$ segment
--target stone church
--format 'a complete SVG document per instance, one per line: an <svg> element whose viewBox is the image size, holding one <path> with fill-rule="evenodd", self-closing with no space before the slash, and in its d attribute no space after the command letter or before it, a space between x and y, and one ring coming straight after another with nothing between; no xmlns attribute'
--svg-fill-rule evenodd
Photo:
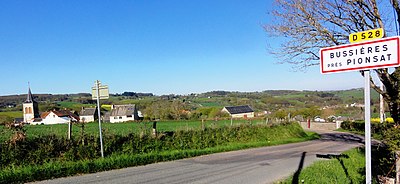
<svg viewBox="0 0 400 184"><path fill-rule="evenodd" d="M27 97L24 103L23 104L23 121L26 123L32 123L35 119L36 118L40 118L39 110L38 105L38 104L34 99L29 86Z"/></svg>

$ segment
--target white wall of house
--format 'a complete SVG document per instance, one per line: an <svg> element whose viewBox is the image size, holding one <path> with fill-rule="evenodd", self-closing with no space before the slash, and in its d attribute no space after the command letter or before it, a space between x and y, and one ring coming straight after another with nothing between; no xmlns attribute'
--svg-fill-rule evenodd
<svg viewBox="0 0 400 184"><path fill-rule="evenodd" d="M251 113L247 113L235 114L231 115L233 119L234 118L254 118L255 116L254 117L254 112L249 112Z"/></svg>
<svg viewBox="0 0 400 184"><path fill-rule="evenodd" d="M81 121L85 120L83 121L85 122L94 122L95 120L93 115L89 115L87 116L79 116Z"/></svg>
<svg viewBox="0 0 400 184"><path fill-rule="evenodd" d="M224 107L221 111L222 112L230 114L228 110Z"/></svg>
<svg viewBox="0 0 400 184"><path fill-rule="evenodd" d="M58 117L55 113L51 112L42 120L41 124L49 125L52 124L65 124L70 122L71 120L71 118L67 117Z"/></svg>
<svg viewBox="0 0 400 184"><path fill-rule="evenodd" d="M116 123L120 122L133 121L135 120L133 115L129 116L131 117L125 116L110 116L110 123Z"/></svg>

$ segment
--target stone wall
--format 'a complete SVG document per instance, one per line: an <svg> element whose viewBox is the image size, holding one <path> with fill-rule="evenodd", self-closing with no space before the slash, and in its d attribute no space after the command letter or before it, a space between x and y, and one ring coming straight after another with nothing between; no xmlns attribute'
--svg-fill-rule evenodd
<svg viewBox="0 0 400 184"><path fill-rule="evenodd" d="M302 128L305 130L309 129L314 130L335 130L340 127L341 122L337 121L339 122L328 123L324 122L325 123L319 122L310 122L310 128L308 128L308 123L306 122L299 122Z"/></svg>

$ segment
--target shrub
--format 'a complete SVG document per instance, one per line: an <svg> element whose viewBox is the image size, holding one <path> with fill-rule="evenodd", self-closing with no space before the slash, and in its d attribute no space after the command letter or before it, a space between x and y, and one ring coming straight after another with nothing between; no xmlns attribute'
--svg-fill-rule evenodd
<svg viewBox="0 0 400 184"><path fill-rule="evenodd" d="M245 124L234 126L230 126L211 128L206 128L202 130L181 130L173 132L161 133L156 137L148 133L121 135L113 135L105 134L104 139L104 151L105 155L131 154L141 154L166 151L179 150L183 150L202 149L224 145L231 143L263 142L273 140L278 140L288 138L298 138L307 136L297 123L286 123L288 124L266 126L268 125L255 125ZM27 139L14 144L7 142L0 144L0 168L5 168L12 165L14 166L34 164L42 164L53 161L75 161L96 159L100 157L100 144L98 136L85 136L83 142L81 137L74 137L70 140L52 135L47 136L41 136Z"/></svg>

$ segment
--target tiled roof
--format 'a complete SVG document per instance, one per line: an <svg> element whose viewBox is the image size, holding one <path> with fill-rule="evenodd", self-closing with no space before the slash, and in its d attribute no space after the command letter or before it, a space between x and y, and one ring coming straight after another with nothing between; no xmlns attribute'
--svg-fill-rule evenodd
<svg viewBox="0 0 400 184"><path fill-rule="evenodd" d="M242 106L235 106L225 107L227 111L231 114L236 114L247 113L254 112L254 111L250 106L246 105Z"/></svg>
<svg viewBox="0 0 400 184"><path fill-rule="evenodd" d="M48 112L43 112L40 117L43 119L52 111L46 111Z"/></svg>
<svg viewBox="0 0 400 184"><path fill-rule="evenodd" d="M95 115L96 111L97 108L84 108L80 111L79 115L82 116L91 116Z"/></svg>
<svg viewBox="0 0 400 184"><path fill-rule="evenodd" d="M135 105L115 105L113 109L111 109L110 117L111 116L120 116L133 115L135 111Z"/></svg>

